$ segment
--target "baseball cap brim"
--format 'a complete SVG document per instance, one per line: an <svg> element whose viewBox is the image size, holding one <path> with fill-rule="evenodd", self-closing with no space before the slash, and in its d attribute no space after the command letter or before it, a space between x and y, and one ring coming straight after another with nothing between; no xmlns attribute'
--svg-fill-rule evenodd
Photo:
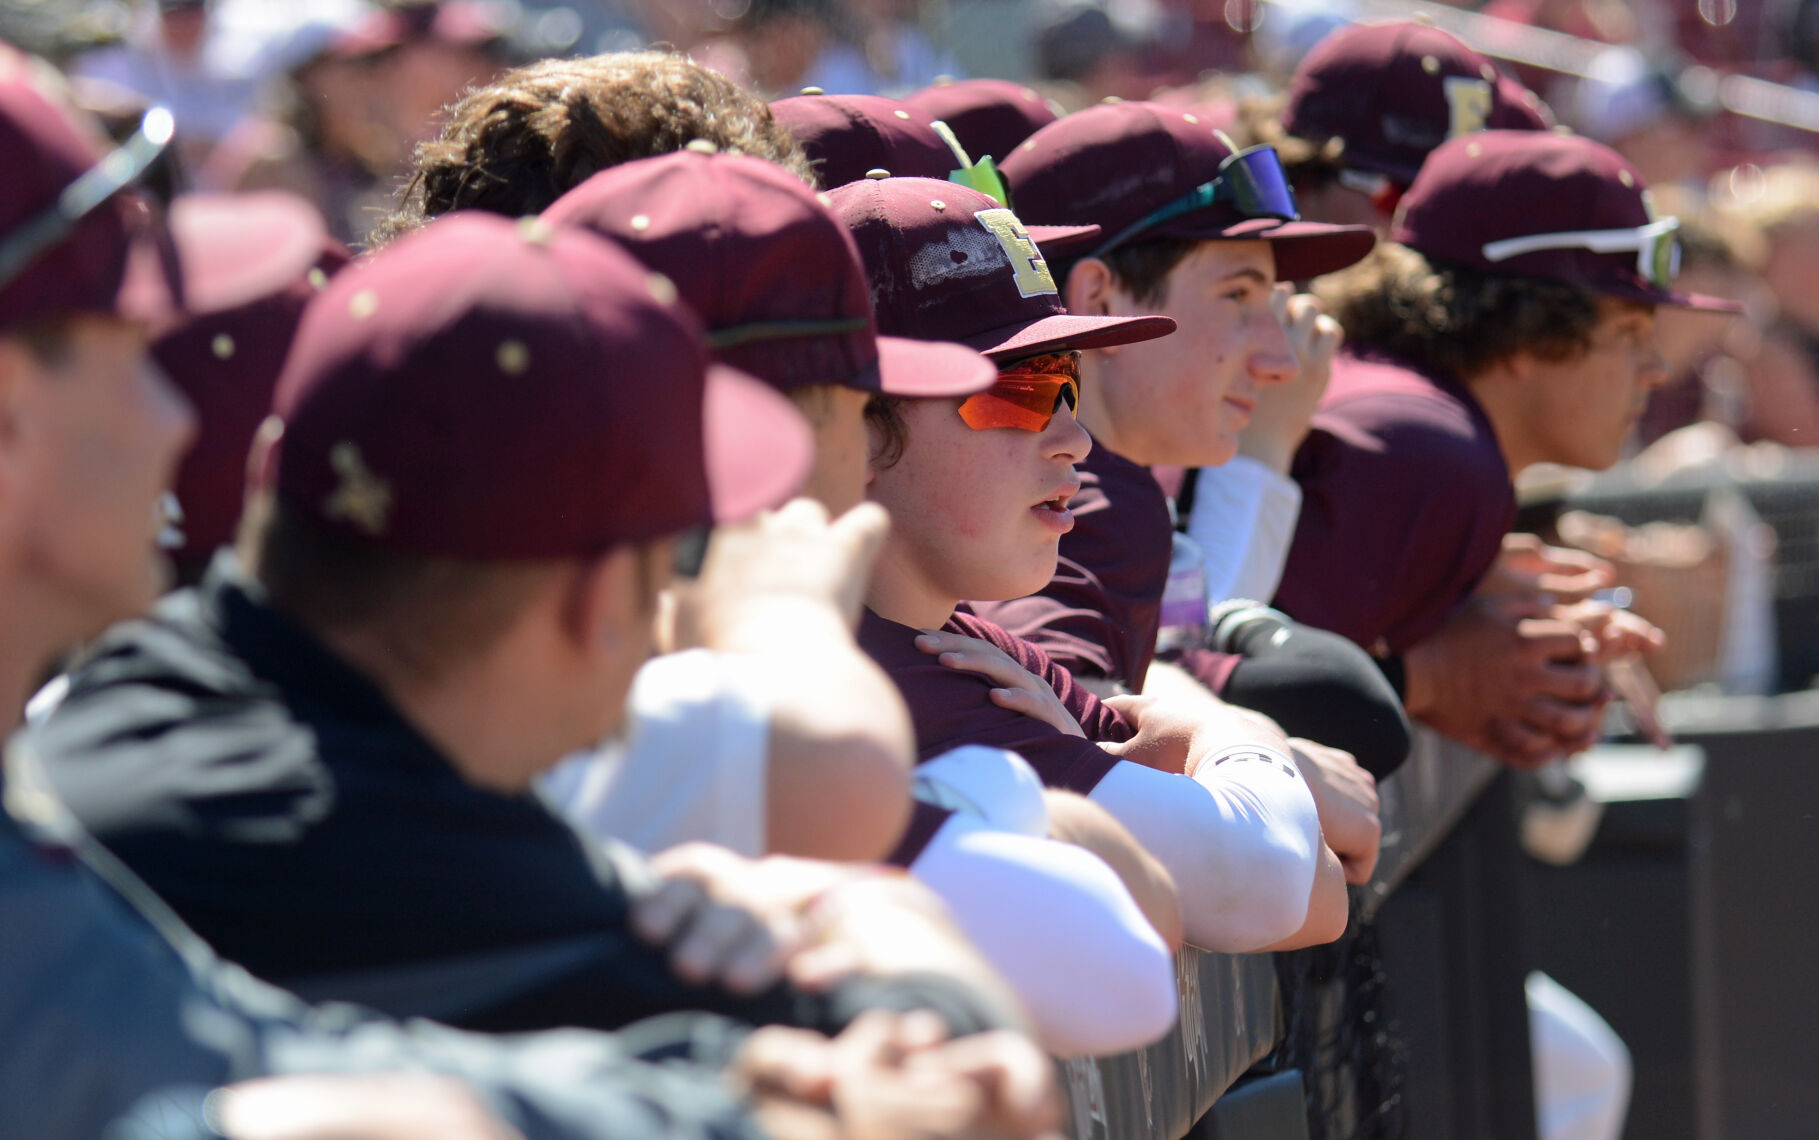
<svg viewBox="0 0 1819 1140"><path fill-rule="evenodd" d="M275 191L229 195L188 195L178 198L171 207L169 224L181 269L184 309L188 315L204 315L232 310L274 293L300 278L321 260L332 246L320 214L302 198Z"/></svg>
<svg viewBox="0 0 1819 1140"><path fill-rule="evenodd" d="M703 408L706 468L713 518L716 523L736 523L785 502L801 488L815 458L813 437L807 423L790 402L766 384L723 364L710 364L707 369Z"/></svg>
<svg viewBox="0 0 1819 1140"><path fill-rule="evenodd" d="M1027 225L1026 230L1039 251L1049 261L1085 253L1096 246L1103 229L1097 225L1072 226L1050 225Z"/></svg>
<svg viewBox="0 0 1819 1140"><path fill-rule="evenodd" d="M1150 340L1170 334L1176 329L1176 321L1165 316L1101 317L1061 313L1004 326L962 339L960 343L998 359L1057 351L1095 349Z"/></svg>
<svg viewBox="0 0 1819 1140"><path fill-rule="evenodd" d="M1276 275L1281 282L1305 281L1355 264L1369 254L1376 243L1376 235L1370 227L1301 221L1280 222L1270 218L1252 218L1233 224L1195 225L1190 214L1182 222L1157 231L1169 236L1200 240L1265 240L1271 244L1276 260Z"/></svg>
<svg viewBox="0 0 1819 1140"><path fill-rule="evenodd" d="M1679 292L1641 284L1611 281L1593 283L1589 286L1594 292L1646 304L1663 305L1700 311L1734 314L1743 312L1745 307L1738 301L1702 294Z"/></svg>
<svg viewBox="0 0 1819 1140"><path fill-rule="evenodd" d="M874 382L871 389L891 395L918 398L969 395L989 388L997 378L997 367L986 357L972 349L950 342L925 341L880 335L877 339L879 362L869 378Z"/></svg>

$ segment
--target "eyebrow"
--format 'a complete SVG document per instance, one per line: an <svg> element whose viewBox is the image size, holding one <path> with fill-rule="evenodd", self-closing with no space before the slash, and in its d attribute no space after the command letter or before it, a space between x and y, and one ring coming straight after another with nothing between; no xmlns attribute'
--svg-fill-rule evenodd
<svg viewBox="0 0 1819 1140"><path fill-rule="evenodd" d="M1232 272L1219 279L1218 284L1224 284L1239 279L1248 279L1261 286L1267 287L1271 284L1262 272L1254 268L1247 267Z"/></svg>

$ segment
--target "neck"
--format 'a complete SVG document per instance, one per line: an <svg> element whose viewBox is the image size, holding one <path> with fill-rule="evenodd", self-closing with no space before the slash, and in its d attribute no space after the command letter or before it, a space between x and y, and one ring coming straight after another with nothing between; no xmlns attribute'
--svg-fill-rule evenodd
<svg viewBox="0 0 1819 1140"><path fill-rule="evenodd" d="M946 595L938 588L932 585L895 542L888 540L874 565L865 600L866 606L879 616L893 622L919 629L938 629L949 620L960 599Z"/></svg>
<svg viewBox="0 0 1819 1140"><path fill-rule="evenodd" d="M0 641L0 727L0 738L18 726L22 719L26 703L60 657L97 630L77 628L67 620L70 614L15 575L7 574L0 578L0 628L6 629L6 637Z"/></svg>
<svg viewBox="0 0 1819 1140"><path fill-rule="evenodd" d="M508 795L526 791L537 774L553 765L572 749L539 737L556 718L538 715L550 686L530 679L537 671L505 664L504 653L495 652L445 668L430 676L398 660L383 632L365 630L314 632L332 651L378 686L399 713L472 785Z"/></svg>
<svg viewBox="0 0 1819 1140"><path fill-rule="evenodd" d="M1547 459L1529 440L1522 427L1519 405L1515 398L1521 394L1522 378L1510 375L1504 370L1494 367L1486 372L1462 382L1478 402L1491 426L1512 481L1526 468Z"/></svg>

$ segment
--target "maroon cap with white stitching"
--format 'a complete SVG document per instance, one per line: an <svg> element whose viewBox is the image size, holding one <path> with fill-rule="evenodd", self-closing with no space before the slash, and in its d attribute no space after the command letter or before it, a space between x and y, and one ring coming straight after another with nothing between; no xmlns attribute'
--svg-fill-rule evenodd
<svg viewBox="0 0 1819 1140"><path fill-rule="evenodd" d="M1321 142L1334 137L1345 140L1340 161L1347 166L1388 176L1405 186L1414 179L1427 155L1447 139L1482 129L1519 129L1539 124L1536 111L1530 105L1509 103L1521 86L1501 75L1492 62L1451 34L1430 25L1406 22L1342 27L1324 38L1302 61L1291 81L1281 126L1294 137Z"/></svg>
<svg viewBox="0 0 1819 1140"><path fill-rule="evenodd" d="M699 320L680 303L673 284L606 239L580 229L469 212L449 215L345 269L309 304L273 403L284 430L261 481L326 527L356 539L423 556L505 561L590 556L618 544L651 540L715 521L731 521L779 503L801 485L813 454L809 429L783 396L726 366L709 363Z"/></svg>
<svg viewBox="0 0 1819 1140"><path fill-rule="evenodd" d="M581 226L610 237L675 282L683 299L706 322L715 357L785 391L806 385L830 384L907 396L959 395L983 390L994 382L997 370L979 354L956 345L877 336L870 293L853 237L812 189L774 164L746 156L686 150L625 164L594 175L556 201L542 216L553 224Z"/></svg>
<svg viewBox="0 0 1819 1140"><path fill-rule="evenodd" d="M1574 246L1564 238L1559 246L1493 258L1486 248L1494 243L1535 236L1635 230L1655 222L1644 183L1635 168L1612 148L1580 136L1528 131L1486 131L1451 140L1434 151L1402 200L1390 239L1433 258L1495 274L1543 278L1574 283L1603 294L1641 302L1720 311L1738 311L1737 303L1664 288L1647 280L1639 270L1639 249L1604 252Z"/></svg>
<svg viewBox="0 0 1819 1140"><path fill-rule="evenodd" d="M1046 262L1017 216L982 193L951 183L921 178L889 178L857 182L828 192L834 212L852 231L864 261L881 329L893 335L961 343L1000 360L1062 350L1095 348L1153 339L1174 331L1175 321L1164 316L1104 317L1067 314Z"/></svg>
<svg viewBox="0 0 1819 1140"><path fill-rule="evenodd" d="M808 94L777 100L770 105L773 114L803 148L823 187L829 189L865 178L870 170L883 169L894 175L944 179L963 163L932 126L935 116L901 101L881 96Z"/></svg>
<svg viewBox="0 0 1819 1140"><path fill-rule="evenodd" d="M1213 180L1232 150L1213 127L1195 112L1153 103L1118 102L1098 104L1063 118L1032 135L1000 165L1021 216L1042 224L1097 224L1106 235L1116 235L1144 217ZM1307 280L1357 262L1371 250L1376 240L1370 228L1244 216L1231 203L1219 201L1159 223L1143 236L1214 240L1267 240L1272 247L1280 280Z"/></svg>
<svg viewBox="0 0 1819 1140"><path fill-rule="evenodd" d="M976 160L989 156L999 162L1033 133L1060 118L1060 112L1034 88L1000 79L978 78L938 83L905 97L904 102L948 124L970 156Z"/></svg>

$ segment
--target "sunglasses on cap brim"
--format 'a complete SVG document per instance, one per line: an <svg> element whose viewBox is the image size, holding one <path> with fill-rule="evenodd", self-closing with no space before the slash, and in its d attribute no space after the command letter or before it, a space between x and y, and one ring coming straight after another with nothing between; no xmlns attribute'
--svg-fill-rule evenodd
<svg viewBox="0 0 1819 1140"><path fill-rule="evenodd" d="M1079 399L1079 353L1070 351L1032 357L1004 367L992 387L966 398L959 406L959 415L969 428L982 431L997 428L1015 428L1032 432L1044 431L1065 402L1070 411L1077 410Z"/></svg>
<svg viewBox="0 0 1819 1140"><path fill-rule="evenodd" d="M82 221L144 175L168 147L174 135L175 122L170 112L162 107L153 107L146 113L134 134L68 185L50 206L24 222L0 240L0 289L10 283L38 257L69 237Z"/></svg>
<svg viewBox="0 0 1819 1140"><path fill-rule="evenodd" d="M1223 160L1215 177L1186 194L1145 215L1104 242L1087 256L1101 257L1144 233L1176 218L1222 202L1229 203L1245 218L1268 218L1283 222L1299 221L1298 208L1286 174L1274 149L1265 144L1231 154Z"/></svg>
<svg viewBox="0 0 1819 1140"><path fill-rule="evenodd" d="M1562 232L1519 236L1487 243L1481 249L1486 261L1495 263L1530 253L1558 249L1583 249L1596 253L1637 253L1637 273L1644 280L1660 289L1670 289L1680 270L1681 251L1677 235L1679 224L1676 217L1668 217L1637 228Z"/></svg>

